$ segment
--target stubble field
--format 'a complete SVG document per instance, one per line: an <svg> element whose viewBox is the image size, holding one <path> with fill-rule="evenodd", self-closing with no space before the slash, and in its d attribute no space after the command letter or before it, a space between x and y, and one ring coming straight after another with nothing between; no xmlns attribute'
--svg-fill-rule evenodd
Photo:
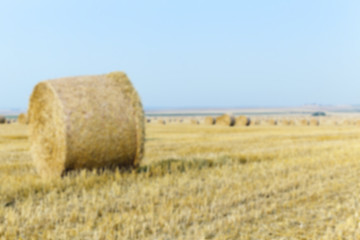
<svg viewBox="0 0 360 240"><path fill-rule="evenodd" d="M360 239L360 126L272 126L228 127L181 124L147 124L146 131L145 157L139 169L128 171L81 172L72 174L61 179L45 180L38 177L31 160L27 135L27 126L18 124L0 125L0 239Z"/></svg>

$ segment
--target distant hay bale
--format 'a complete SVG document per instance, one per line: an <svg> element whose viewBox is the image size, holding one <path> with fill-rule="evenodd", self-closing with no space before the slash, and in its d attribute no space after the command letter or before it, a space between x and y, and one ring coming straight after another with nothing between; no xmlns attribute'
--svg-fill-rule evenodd
<svg viewBox="0 0 360 240"><path fill-rule="evenodd" d="M149 123L151 123L151 119L149 118L147 118L146 122Z"/></svg>
<svg viewBox="0 0 360 240"><path fill-rule="evenodd" d="M309 121L306 119L301 119L300 121L300 125L304 126L308 126L309 125Z"/></svg>
<svg viewBox="0 0 360 240"><path fill-rule="evenodd" d="M274 126L278 125L278 121L274 119L268 119L267 122L269 125Z"/></svg>
<svg viewBox="0 0 360 240"><path fill-rule="evenodd" d="M192 119L191 118L190 123L195 125L199 125L200 123L198 119Z"/></svg>
<svg viewBox="0 0 360 240"><path fill-rule="evenodd" d="M348 119L344 121L344 124L348 126L351 126L355 124L354 120L350 119Z"/></svg>
<svg viewBox="0 0 360 240"><path fill-rule="evenodd" d="M261 120L260 119L256 119L253 121L253 125L257 125L255 126L261 125Z"/></svg>
<svg viewBox="0 0 360 240"><path fill-rule="evenodd" d="M289 119L285 119L281 120L281 125L286 126L291 126L295 125L294 121Z"/></svg>
<svg viewBox="0 0 360 240"><path fill-rule="evenodd" d="M39 173L44 177L59 176L71 170L138 166L143 156L145 127L145 120L142 105L138 94L125 74L121 72L115 72L104 75L72 77L41 82L36 85L31 96L29 106L30 130L29 134L32 157Z"/></svg>
<svg viewBox="0 0 360 240"><path fill-rule="evenodd" d="M18 123L23 124L29 124L29 120L27 114L23 113L21 113L20 115L19 113L18 119Z"/></svg>
<svg viewBox="0 0 360 240"><path fill-rule="evenodd" d="M6 122L6 118L4 116L0 116L0 124L5 124Z"/></svg>
<svg viewBox="0 0 360 240"><path fill-rule="evenodd" d="M205 116L204 123L206 125L214 125L216 123L216 119L214 117L210 116L206 117Z"/></svg>
<svg viewBox="0 0 360 240"><path fill-rule="evenodd" d="M166 125L166 121L162 119L158 119L158 124L165 125Z"/></svg>
<svg viewBox="0 0 360 240"><path fill-rule="evenodd" d="M319 126L320 125L320 121L317 119L310 119L309 124L311 126Z"/></svg>
<svg viewBox="0 0 360 240"><path fill-rule="evenodd" d="M236 117L235 121L235 125L238 126L249 126L251 123L251 119L245 116L239 116L237 117Z"/></svg>
<svg viewBox="0 0 360 240"><path fill-rule="evenodd" d="M227 114L225 114L216 118L216 125L227 126L234 126L235 122L235 118L234 117Z"/></svg>

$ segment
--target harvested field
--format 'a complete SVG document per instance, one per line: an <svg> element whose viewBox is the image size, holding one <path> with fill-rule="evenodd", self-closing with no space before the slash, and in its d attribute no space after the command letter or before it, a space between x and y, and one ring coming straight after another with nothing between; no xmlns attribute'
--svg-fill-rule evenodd
<svg viewBox="0 0 360 240"><path fill-rule="evenodd" d="M360 184L357 179L360 173L360 128L355 126L320 126L315 128L306 126L260 126L245 128L226 128L218 126L170 124L166 127L156 124L148 124L145 157L138 170L130 172L110 171L101 172L87 171L69 175L61 179L43 180L37 175L30 156L27 125L11 124L0 126L0 176L2 184L0 190L0 239L93 239L95 235L100 239L305 239L355 239L359 236L358 228L359 218Z"/></svg>

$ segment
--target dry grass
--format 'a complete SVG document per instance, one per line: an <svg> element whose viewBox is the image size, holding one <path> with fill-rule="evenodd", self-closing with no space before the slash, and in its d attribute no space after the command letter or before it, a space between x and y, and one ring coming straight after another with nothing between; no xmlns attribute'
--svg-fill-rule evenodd
<svg viewBox="0 0 360 240"><path fill-rule="evenodd" d="M360 128L353 126L286 127L260 126L245 128L231 128L219 126L199 126L175 124L164 127L156 124L147 124L146 156L139 169L131 172L88 172L84 171L58 179L45 181L38 177L30 159L26 125L0 125L0 239L359 239L360 189Z"/></svg>

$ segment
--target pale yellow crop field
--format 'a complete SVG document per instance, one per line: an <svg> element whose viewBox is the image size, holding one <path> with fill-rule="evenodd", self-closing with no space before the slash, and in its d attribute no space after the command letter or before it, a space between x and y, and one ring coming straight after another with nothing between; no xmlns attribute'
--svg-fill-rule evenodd
<svg viewBox="0 0 360 240"><path fill-rule="evenodd" d="M39 178L32 165L27 137L27 127L19 124L0 125L0 239L360 239L360 126L273 126L229 127L177 124L146 124L146 153L140 169L130 172L83 172L55 180L47 181Z"/></svg>

